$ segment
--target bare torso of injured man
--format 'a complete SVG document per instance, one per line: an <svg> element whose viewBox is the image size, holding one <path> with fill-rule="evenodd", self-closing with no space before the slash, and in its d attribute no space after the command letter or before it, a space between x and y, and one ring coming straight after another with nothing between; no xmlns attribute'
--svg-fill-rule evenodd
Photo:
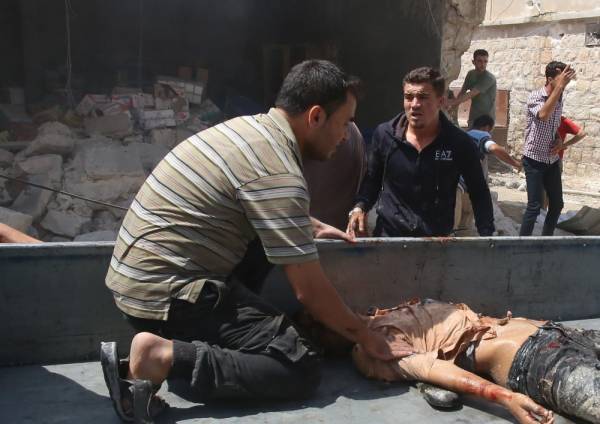
<svg viewBox="0 0 600 424"><path fill-rule="evenodd" d="M506 318L501 319L478 315L463 304L453 304L430 300L408 302L391 309L373 311L368 318L370 329L383 333L394 342L407 342L418 352L402 359L385 362L368 357L357 345L353 351L353 359L360 371L368 377L389 381L414 380L429 383L453 391L475 395L503 405L522 423L553 422L553 413L544 408L571 415L596 423L600 423L600 332L570 328L550 321L538 321L522 318L512 318L509 312ZM477 374L489 376L494 383L481 377Z"/></svg>

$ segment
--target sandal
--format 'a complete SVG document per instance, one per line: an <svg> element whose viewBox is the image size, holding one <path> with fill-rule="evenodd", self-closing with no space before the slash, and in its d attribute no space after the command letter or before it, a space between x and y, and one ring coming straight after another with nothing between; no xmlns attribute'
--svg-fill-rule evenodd
<svg viewBox="0 0 600 424"><path fill-rule="evenodd" d="M154 394L160 389L161 385L155 386L149 380L126 379L129 367L128 359L118 360L117 342L102 342L100 352L101 364L105 380L115 410L121 421L143 424L153 424L153 418L168 408L168 404L161 398Z"/></svg>
<svg viewBox="0 0 600 424"><path fill-rule="evenodd" d="M419 382L415 385L423 397L430 405L436 408L448 409L457 408L460 404L460 398L458 394L452 391L444 389L434 385L422 382Z"/></svg>

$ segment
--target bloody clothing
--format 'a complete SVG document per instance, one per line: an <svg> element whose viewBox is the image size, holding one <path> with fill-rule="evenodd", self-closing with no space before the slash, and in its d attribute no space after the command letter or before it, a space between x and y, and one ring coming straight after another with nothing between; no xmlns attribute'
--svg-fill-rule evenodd
<svg viewBox="0 0 600 424"><path fill-rule="evenodd" d="M579 133L581 129L578 125L571 120L563 116L561 116L560 124L557 131L563 143L566 139L566 135L569 134L575 135ZM559 157L562 159L564 155L564 149L558 152Z"/></svg>
<svg viewBox="0 0 600 424"><path fill-rule="evenodd" d="M594 423L600 423L600 361L598 357L600 350L600 331L569 328L549 321L527 340L515 355L509 374L508 387L514 390L527 395L540 404L559 412L575 416Z"/></svg>
<svg viewBox="0 0 600 424"><path fill-rule="evenodd" d="M372 358L365 353L359 345L355 346L352 357L358 369L368 377L389 381L406 380L426 380L428 373L436 359L450 360L454 361L462 353L466 351L471 342L496 337L496 327L502 320L486 317L481 318L465 304L454 304L426 299L422 301L412 301L387 310L379 310L369 320L368 325L372 330L380 332L395 341L408 343L417 353L399 360L386 362Z"/></svg>

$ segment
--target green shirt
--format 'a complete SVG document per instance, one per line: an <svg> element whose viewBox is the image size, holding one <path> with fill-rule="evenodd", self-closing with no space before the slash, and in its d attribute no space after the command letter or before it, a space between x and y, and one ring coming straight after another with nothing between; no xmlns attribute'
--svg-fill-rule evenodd
<svg viewBox="0 0 600 424"><path fill-rule="evenodd" d="M495 76L486 70L482 73L480 73L475 70L472 70L467 73L461 92L465 92L469 90L478 90L479 94L471 98L471 104L468 121L469 127L471 127L475 119L483 115L489 115L495 120L496 81Z"/></svg>

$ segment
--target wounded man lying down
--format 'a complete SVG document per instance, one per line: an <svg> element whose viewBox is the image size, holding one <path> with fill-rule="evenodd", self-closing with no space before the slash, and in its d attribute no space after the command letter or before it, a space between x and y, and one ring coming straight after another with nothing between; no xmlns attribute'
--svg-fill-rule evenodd
<svg viewBox="0 0 600 424"><path fill-rule="evenodd" d="M501 319L478 315L463 304L453 304L430 300L408 302L394 308L374 311L368 318L370 328L382 332L402 346L408 342L416 353L403 359L386 362L371 358L357 346L353 349L353 358L358 369L368 377L389 381L411 380L425 382L456 392L471 394L503 405L522 423L553 423L553 413L545 408L600 424L600 332L570 328L550 321L538 321L522 318L512 318L509 313L506 318ZM489 376L491 382L477 374Z"/></svg>

